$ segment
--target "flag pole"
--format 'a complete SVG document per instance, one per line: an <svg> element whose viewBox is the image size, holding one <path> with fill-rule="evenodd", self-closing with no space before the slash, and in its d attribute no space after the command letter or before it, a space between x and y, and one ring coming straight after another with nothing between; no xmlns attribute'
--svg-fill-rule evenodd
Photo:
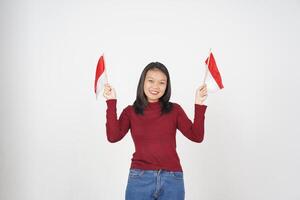
<svg viewBox="0 0 300 200"><path fill-rule="evenodd" d="M104 74L105 72L106 84L108 83L107 67L105 66ZM104 59L104 53L102 55ZM104 65L106 65L104 64Z"/></svg>
<svg viewBox="0 0 300 200"><path fill-rule="evenodd" d="M207 65L205 62L205 67L206 67L204 79L202 85L204 85L205 84L208 73L208 68L210 60L211 51L211 47L209 50L209 55Z"/></svg>
<svg viewBox="0 0 300 200"><path fill-rule="evenodd" d="M108 83L108 77L106 68L105 67L105 71L104 71L106 79L106 83Z"/></svg>
<svg viewBox="0 0 300 200"><path fill-rule="evenodd" d="M107 66L105 66L105 70L104 70L106 82L107 85L108 83L108 79L107 70Z"/></svg>

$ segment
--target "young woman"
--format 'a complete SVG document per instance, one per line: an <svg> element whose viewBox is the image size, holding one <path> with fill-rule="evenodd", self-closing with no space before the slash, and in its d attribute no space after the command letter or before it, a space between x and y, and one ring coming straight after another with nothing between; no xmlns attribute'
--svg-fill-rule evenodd
<svg viewBox="0 0 300 200"><path fill-rule="evenodd" d="M192 122L187 116L182 108L179 104L169 102L171 94L171 87L169 74L167 68L162 64L158 62L152 62L145 67L141 75L137 89L137 95L133 105L127 106L120 115L119 119L117 118L116 101L116 93L114 88L106 83L103 95L106 99L107 104L106 125L107 137L108 141L113 143L121 140L130 129L132 138L135 145L135 153L133 154L126 190L126 200L152 200L156 199L163 200L183 200L185 195L183 172L176 150L176 130L178 129L186 137L192 141L199 143L202 142L204 134L204 121L206 108L207 106L203 104L207 97L207 90L206 85L203 85L196 90L194 121Z"/></svg>

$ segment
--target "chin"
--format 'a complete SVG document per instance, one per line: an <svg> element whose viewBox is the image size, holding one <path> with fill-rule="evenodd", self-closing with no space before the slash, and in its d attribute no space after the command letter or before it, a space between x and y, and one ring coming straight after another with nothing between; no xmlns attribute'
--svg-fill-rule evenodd
<svg viewBox="0 0 300 200"><path fill-rule="evenodd" d="M156 99L152 98L148 98L148 102L155 102L159 101L159 98L154 98Z"/></svg>

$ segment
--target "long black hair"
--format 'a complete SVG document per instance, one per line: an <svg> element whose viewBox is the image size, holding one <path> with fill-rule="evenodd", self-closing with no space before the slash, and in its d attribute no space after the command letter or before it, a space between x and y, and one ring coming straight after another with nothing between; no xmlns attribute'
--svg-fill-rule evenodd
<svg viewBox="0 0 300 200"><path fill-rule="evenodd" d="M137 114L139 114L143 115L144 110L147 105L148 105L148 101L146 96L144 92L144 84L147 72L150 70L159 70L163 73L164 73L167 78L167 86L164 94L159 100L161 107L161 114L167 113L171 111L173 106L171 102L169 102L171 94L171 86L169 73L167 69L162 63L158 62L150 62L144 69L140 77L137 89L137 92L136 99L133 104L134 109Z"/></svg>

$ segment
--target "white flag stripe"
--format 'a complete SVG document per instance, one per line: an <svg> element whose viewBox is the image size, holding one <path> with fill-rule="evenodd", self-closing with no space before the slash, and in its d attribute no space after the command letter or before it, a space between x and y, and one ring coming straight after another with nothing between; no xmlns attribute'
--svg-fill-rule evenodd
<svg viewBox="0 0 300 200"><path fill-rule="evenodd" d="M218 85L212 76L209 70L208 71L206 81L207 89L208 93L214 93L220 90L219 86Z"/></svg>
<svg viewBox="0 0 300 200"><path fill-rule="evenodd" d="M103 73L99 78L97 82L97 86L96 95L97 98L99 94L103 92L105 83L106 83L106 79L105 74L104 76L105 70Z"/></svg>

